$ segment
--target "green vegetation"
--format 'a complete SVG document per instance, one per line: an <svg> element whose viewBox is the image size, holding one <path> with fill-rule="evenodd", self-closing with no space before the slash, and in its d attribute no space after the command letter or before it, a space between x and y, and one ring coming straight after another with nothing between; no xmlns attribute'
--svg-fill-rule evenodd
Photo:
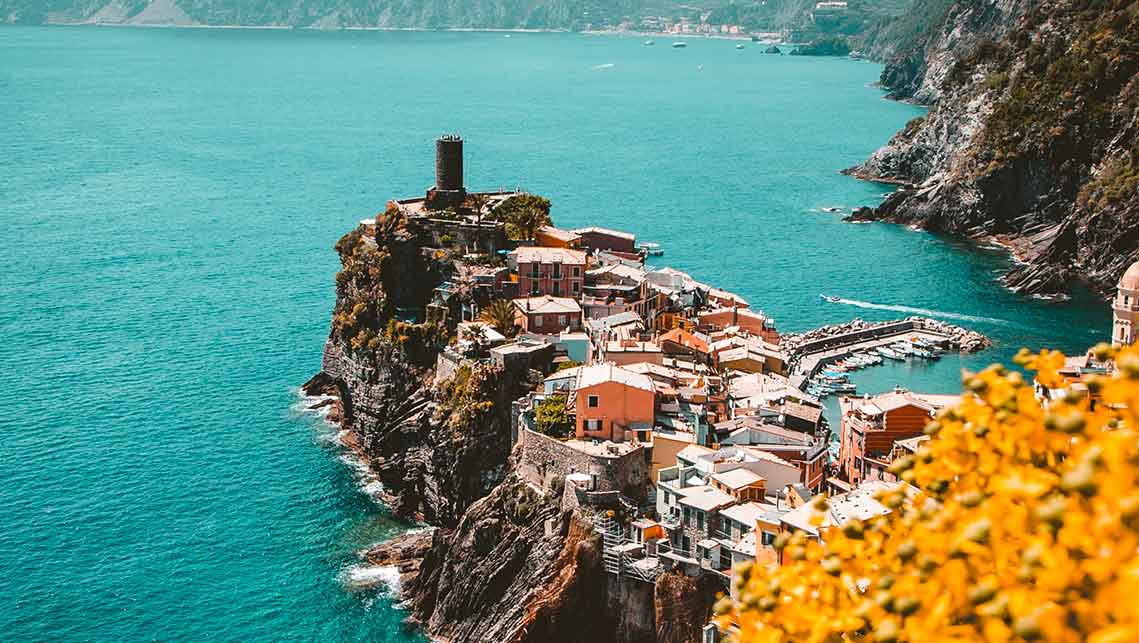
<svg viewBox="0 0 1139 643"><path fill-rule="evenodd" d="M537 403L535 407L535 417L538 431L552 437L568 437L570 433L569 417L566 409L567 397L562 394L555 394Z"/></svg>
<svg viewBox="0 0 1139 643"><path fill-rule="evenodd" d="M550 211L551 207L550 201L540 196L529 194L522 194L510 198L494 209L490 216L492 220L505 222L507 235L512 239L519 240L532 239L535 232L543 226L551 225Z"/></svg>
<svg viewBox="0 0 1139 643"><path fill-rule="evenodd" d="M852 51L849 43L845 38L837 37L828 37L816 40L791 52L791 55L804 56L846 56Z"/></svg>
<svg viewBox="0 0 1139 643"><path fill-rule="evenodd" d="M955 66L948 82L963 83L977 70L992 70L985 81L988 88L1006 87L982 133L981 173L992 169L994 164L1015 160L1044 161L1057 168L1089 167L1103 151L1088 142L1109 140L1115 128L1113 111L1123 98L1123 93L1139 71L1139 12L1130 0L1073 0L1056 3L1065 10L1062 23L1054 20L1060 9L1050 3L1039 6L1027 15L1023 25L1000 44L984 43ZM1114 166L1111 177L1126 186L1126 169Z"/></svg>
<svg viewBox="0 0 1139 643"><path fill-rule="evenodd" d="M525 524L542 505L543 499L526 482L518 481L510 486L502 496L502 511L517 524Z"/></svg>
<svg viewBox="0 0 1139 643"><path fill-rule="evenodd" d="M515 334L515 309L513 303L507 300L500 299L492 302L480 312L479 320L487 323L504 336L511 337Z"/></svg>
<svg viewBox="0 0 1139 643"><path fill-rule="evenodd" d="M1133 200L1139 201L1139 145L1124 156L1113 157L1104 164L1099 173L1081 189L1078 200L1080 206L1096 210L1100 210Z"/></svg>
<svg viewBox="0 0 1139 643"><path fill-rule="evenodd" d="M449 413L449 423L452 431L459 432L483 420L494 411L494 401L501 370L489 364L476 363L462 365L455 371L454 376L443 384L441 408Z"/></svg>

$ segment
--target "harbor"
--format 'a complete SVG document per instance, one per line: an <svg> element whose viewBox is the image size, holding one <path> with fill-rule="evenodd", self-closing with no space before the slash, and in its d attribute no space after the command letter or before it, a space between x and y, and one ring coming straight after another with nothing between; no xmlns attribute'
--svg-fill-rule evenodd
<svg viewBox="0 0 1139 643"><path fill-rule="evenodd" d="M848 375L853 371L881 364L885 361L905 361L911 359L935 360L948 351L971 353L992 345L981 333L929 318L911 317L901 320L872 323L857 319L847 323L821 327L802 334L785 336L783 345L788 354L790 382L805 392L820 398L838 394L854 394L858 390Z"/></svg>

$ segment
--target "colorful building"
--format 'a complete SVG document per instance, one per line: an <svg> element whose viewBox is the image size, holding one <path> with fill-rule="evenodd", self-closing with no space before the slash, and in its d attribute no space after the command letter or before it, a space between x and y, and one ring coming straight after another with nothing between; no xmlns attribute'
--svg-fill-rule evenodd
<svg viewBox="0 0 1139 643"><path fill-rule="evenodd" d="M536 297L542 295L549 295L555 297L580 297L584 287L584 276L587 265L587 256L583 251L564 248L538 247L526 246L512 251L508 256L518 275L518 292L520 296Z"/></svg>
<svg viewBox="0 0 1139 643"><path fill-rule="evenodd" d="M655 411L655 399L653 382L648 376L629 371L612 364L599 364L583 367L580 372L575 393L576 433L577 439L596 439L620 442L636 438L642 441L650 441Z"/></svg>
<svg viewBox="0 0 1139 643"><path fill-rule="evenodd" d="M1118 346L1129 346L1139 342L1139 260L1128 268L1118 283L1116 296L1113 300L1113 329L1112 342Z"/></svg>
<svg viewBox="0 0 1139 643"><path fill-rule="evenodd" d="M579 331L582 326L582 311L577 302L569 298L546 296L513 299L515 310L515 323L525 332L544 335L560 334L565 331Z"/></svg>

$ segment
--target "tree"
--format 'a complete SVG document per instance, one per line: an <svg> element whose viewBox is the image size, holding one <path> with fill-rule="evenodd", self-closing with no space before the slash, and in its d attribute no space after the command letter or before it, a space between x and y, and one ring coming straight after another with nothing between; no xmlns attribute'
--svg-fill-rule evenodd
<svg viewBox="0 0 1139 643"><path fill-rule="evenodd" d="M511 239L520 240L532 239L539 228L552 224L549 215L536 207L525 207L513 212L506 220L506 232Z"/></svg>
<svg viewBox="0 0 1139 643"><path fill-rule="evenodd" d="M464 354L470 357L476 357L484 354L490 343L484 326L479 325L464 326L460 338L465 345Z"/></svg>
<svg viewBox="0 0 1139 643"><path fill-rule="evenodd" d="M967 393L960 406L945 411L925 429L932 439L913 456L897 460L890 469L909 484L879 497L892 513L823 531L821 541L784 533L776 541L786 565L737 567L737 600L723 599L716 605L723 625L733 624L738 641L1040 641L1110 643L1139 640L1139 418L1139 348L1118 351L1101 344L1096 350L1097 358L1116 360L1117 372L1087 380L1090 396L1074 391L1044 408L1021 373L994 366L964 379ZM1067 387L1057 372L1064 364L1063 354L1045 351L1033 356L1024 351L1017 358L1048 389ZM814 501L816 510L825 510L826 499Z"/></svg>
<svg viewBox="0 0 1139 643"><path fill-rule="evenodd" d="M569 432L569 419L566 408L567 399L564 394L554 394L537 403L535 409L535 420L539 432L556 437L566 437Z"/></svg>
<svg viewBox="0 0 1139 643"><path fill-rule="evenodd" d="M510 337L514 335L515 318L515 307L511 301L500 299L492 302L481 311L479 319L489 324L497 331L506 337Z"/></svg>

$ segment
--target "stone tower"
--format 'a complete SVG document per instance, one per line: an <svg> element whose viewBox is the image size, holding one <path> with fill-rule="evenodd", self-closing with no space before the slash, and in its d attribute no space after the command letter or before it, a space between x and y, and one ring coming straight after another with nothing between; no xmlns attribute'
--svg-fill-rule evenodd
<svg viewBox="0 0 1139 643"><path fill-rule="evenodd" d="M462 205L467 195L463 182L463 140L457 135L445 135L436 140L436 184L427 191L427 208L434 210L440 210L450 208L457 208Z"/></svg>
<svg viewBox="0 0 1139 643"><path fill-rule="evenodd" d="M1120 280L1117 286L1117 294L1113 301L1113 330L1112 341L1115 346L1126 346L1136 344L1139 340L1139 260L1130 266Z"/></svg>

